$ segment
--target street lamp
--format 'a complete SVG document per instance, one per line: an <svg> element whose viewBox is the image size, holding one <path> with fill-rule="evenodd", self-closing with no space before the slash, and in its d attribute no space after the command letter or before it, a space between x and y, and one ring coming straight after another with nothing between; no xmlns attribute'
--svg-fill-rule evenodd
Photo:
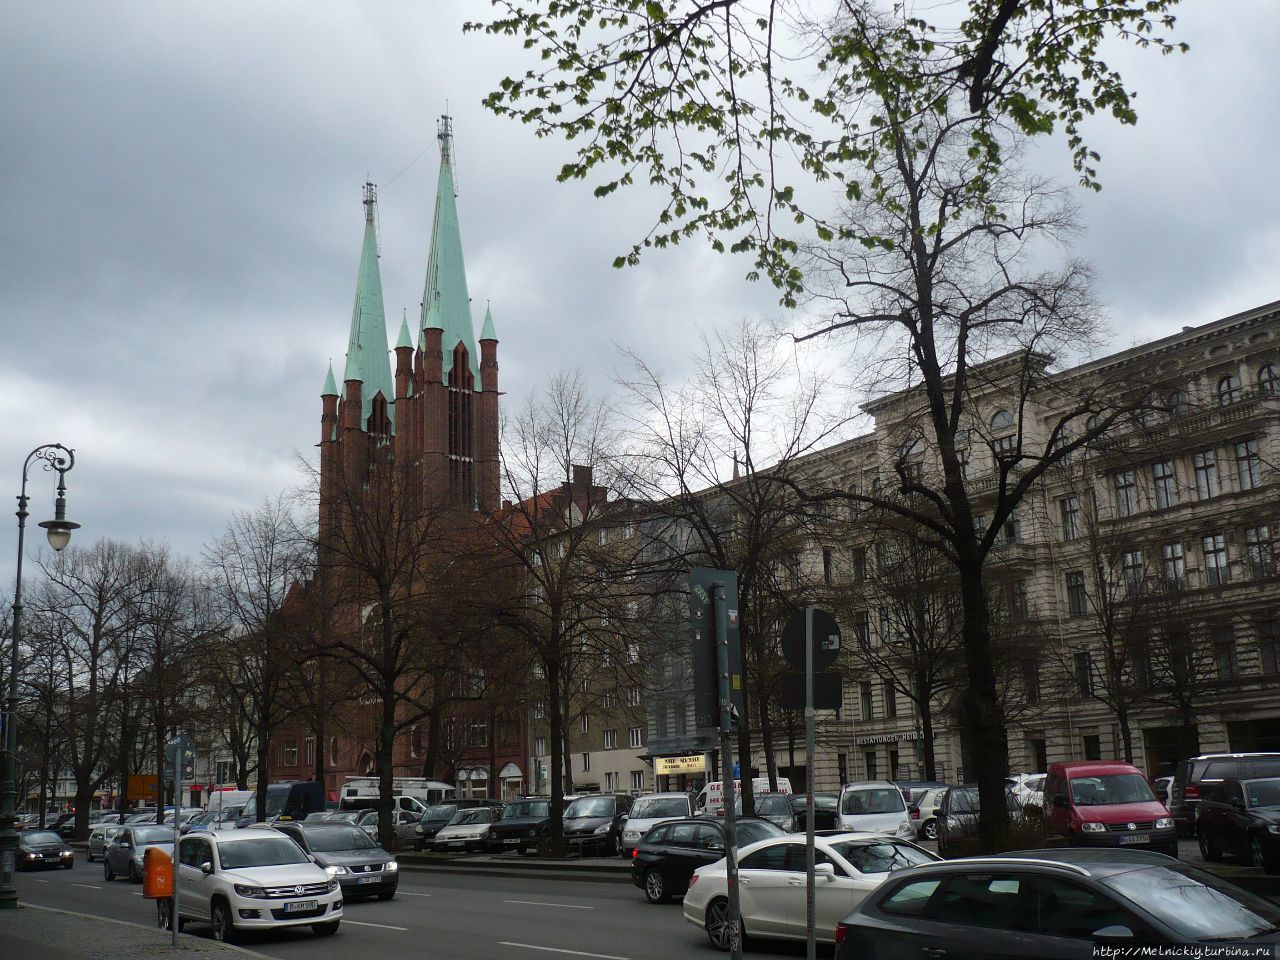
<svg viewBox="0 0 1280 960"><path fill-rule="evenodd" d="M58 479L54 519L38 524L45 529L50 548L59 552L68 545L72 531L81 525L66 520L65 475L75 465L74 451L60 444L45 444L31 451L24 462L21 489L18 499L18 546L15 596L13 604L12 647L8 692L4 716L3 762L0 771L3 781L0 811L0 910L18 907L16 882L17 832L15 828L17 791L16 768L19 653L22 635L22 571L28 500L27 493L28 472L32 464L39 462L46 471L57 471Z"/></svg>

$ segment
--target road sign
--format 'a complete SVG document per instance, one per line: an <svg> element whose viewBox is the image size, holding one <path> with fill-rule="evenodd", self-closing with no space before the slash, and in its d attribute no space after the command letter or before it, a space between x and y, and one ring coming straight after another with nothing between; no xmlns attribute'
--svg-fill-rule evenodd
<svg viewBox="0 0 1280 960"><path fill-rule="evenodd" d="M190 736L183 734L167 742L165 748L165 755L167 760L172 763L179 754L185 755L186 754L194 753L196 749L195 741Z"/></svg>
<svg viewBox="0 0 1280 960"><path fill-rule="evenodd" d="M813 675L814 709L825 710L840 709L842 698L842 687L840 674L826 672ZM781 685L779 691L779 702L784 709L801 710L805 709L805 675L803 671L789 671L781 675Z"/></svg>
<svg viewBox="0 0 1280 960"><path fill-rule="evenodd" d="M695 722L698 728L716 728L719 724L719 684L716 655L716 629L712 588L719 583L725 590L726 628L730 694L736 709L741 703L741 658L738 616L737 577L735 572L698 567L690 569L689 582L690 621L693 654Z"/></svg>
<svg viewBox="0 0 1280 960"><path fill-rule="evenodd" d="M827 612L814 608L812 612L812 627L814 644L813 667L815 671L827 670L834 666L839 654L841 637L839 627L835 619ZM782 632L781 643L782 652L788 664L795 670L804 671L805 664L806 610L800 609L790 616Z"/></svg>
<svg viewBox="0 0 1280 960"><path fill-rule="evenodd" d="M131 801L135 800L158 799L159 795L158 778L154 775L130 775L127 784L127 799Z"/></svg>

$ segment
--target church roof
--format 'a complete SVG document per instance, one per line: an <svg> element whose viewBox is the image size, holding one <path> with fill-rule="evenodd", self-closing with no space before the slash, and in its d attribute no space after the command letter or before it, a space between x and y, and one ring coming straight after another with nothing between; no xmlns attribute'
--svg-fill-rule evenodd
<svg viewBox="0 0 1280 960"><path fill-rule="evenodd" d="M375 216L377 200L374 185L366 182L364 192L365 226L344 376L344 381L354 379L362 381L361 429L365 429L376 393L381 392L388 403L388 410L393 411L394 392L392 382L378 255Z"/></svg>
<svg viewBox="0 0 1280 960"><path fill-rule="evenodd" d="M330 361L324 385L321 396L338 396L339 392L336 386L333 371L332 361Z"/></svg>
<svg viewBox="0 0 1280 960"><path fill-rule="evenodd" d="M492 316L491 307L487 304L484 320L479 340L482 341L490 340L497 342L497 338L494 324Z"/></svg>

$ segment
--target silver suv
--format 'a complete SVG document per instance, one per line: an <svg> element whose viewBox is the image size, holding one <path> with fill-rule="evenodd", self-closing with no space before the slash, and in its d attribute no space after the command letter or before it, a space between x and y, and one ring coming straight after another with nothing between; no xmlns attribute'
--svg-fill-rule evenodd
<svg viewBox="0 0 1280 960"><path fill-rule="evenodd" d="M316 864L293 840L272 829L246 829L193 833L180 840L178 862L178 909L180 925L190 920L211 923L215 940L234 943L243 931L309 925L317 935L331 935L339 929L344 901L336 875ZM171 900L158 900L160 926L169 926Z"/></svg>

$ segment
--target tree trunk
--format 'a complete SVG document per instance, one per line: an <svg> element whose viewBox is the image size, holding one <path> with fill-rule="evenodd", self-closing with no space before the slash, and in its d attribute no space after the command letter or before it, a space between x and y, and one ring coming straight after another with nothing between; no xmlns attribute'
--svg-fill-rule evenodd
<svg viewBox="0 0 1280 960"><path fill-rule="evenodd" d="M769 713L767 699L762 695L760 699L761 731L762 748L765 754L766 769L771 791L776 793L778 789L778 775L776 761L773 751L773 736L772 725L769 721ZM812 758L807 758L807 763L812 763Z"/></svg>
<svg viewBox="0 0 1280 960"><path fill-rule="evenodd" d="M1126 763L1132 764L1134 754L1133 750L1131 722L1128 707L1121 706L1116 711L1117 721L1120 731L1123 755Z"/></svg>
<svg viewBox="0 0 1280 960"><path fill-rule="evenodd" d="M931 698L928 694L929 688L920 671L915 679L916 696L915 701L918 713L921 718L922 750L924 769L924 780L933 782L937 781L936 756L933 729L933 715Z"/></svg>
<svg viewBox="0 0 1280 960"><path fill-rule="evenodd" d="M380 841L384 849L393 850L396 846L393 816L395 811L393 794L394 762L393 754L396 729L395 724L395 703L393 687L384 694L383 707L379 724L376 752L376 767L379 781L378 830Z"/></svg>
<svg viewBox="0 0 1280 960"><path fill-rule="evenodd" d="M267 818L267 798L269 779L269 726L267 722L267 710L265 709L259 714L257 729L257 761L254 817L256 823L264 823Z"/></svg>
<svg viewBox="0 0 1280 960"><path fill-rule="evenodd" d="M428 737L422 769L422 777L429 779L435 779L437 770L439 754L439 744L441 729L441 707L438 702L428 712ZM436 684L437 701L440 697L440 685Z"/></svg>
<svg viewBox="0 0 1280 960"><path fill-rule="evenodd" d="M962 698L965 725L968 730L978 788L980 809L979 826L980 845L987 851L995 852L1008 833L1010 822L1004 792L1004 779L1008 771L1008 744L992 661L988 613L980 561L975 557L961 557L960 575L964 617L962 631L967 679Z"/></svg>
<svg viewBox="0 0 1280 960"><path fill-rule="evenodd" d="M560 665L557 659L545 664L547 699L547 718L549 731L550 759L550 856L555 857L565 857L565 847L563 831L563 817L565 788L563 776L563 739L561 731Z"/></svg>
<svg viewBox="0 0 1280 960"><path fill-rule="evenodd" d="M75 838L82 841L88 837L89 827L89 815L94 793L94 786L91 782L83 783L77 780L75 799Z"/></svg>
<svg viewBox="0 0 1280 960"><path fill-rule="evenodd" d="M741 788L742 816L754 816L754 798L751 771L751 742L750 719L752 707L744 684L741 698L742 704L737 733ZM725 802L732 803L734 794L733 783L723 784Z"/></svg>

